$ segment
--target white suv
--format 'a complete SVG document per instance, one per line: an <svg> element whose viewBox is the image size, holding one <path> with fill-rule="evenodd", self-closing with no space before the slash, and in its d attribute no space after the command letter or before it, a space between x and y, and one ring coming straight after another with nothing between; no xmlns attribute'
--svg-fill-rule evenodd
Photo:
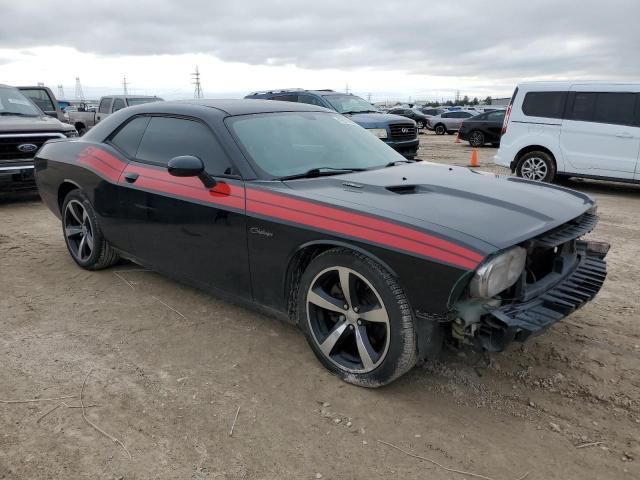
<svg viewBox="0 0 640 480"><path fill-rule="evenodd" d="M508 167L520 177L539 181L552 182L559 176L594 178L621 181L640 182L640 84L556 82L533 82L518 85L505 115L500 147L494 159L497 164Z"/></svg>

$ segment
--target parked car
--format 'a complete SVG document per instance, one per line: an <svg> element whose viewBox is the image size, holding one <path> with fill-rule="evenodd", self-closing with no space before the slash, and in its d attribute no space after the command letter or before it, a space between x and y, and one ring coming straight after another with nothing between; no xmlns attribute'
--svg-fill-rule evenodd
<svg viewBox="0 0 640 480"><path fill-rule="evenodd" d="M81 136L96 124L110 115L126 107L159 101L163 101L161 97L153 96L127 95L112 95L110 96L105 96L101 98L97 109L91 108L86 104L82 104L78 105L76 110L70 110L68 113L69 119L69 123L73 124Z"/></svg>
<svg viewBox="0 0 640 480"><path fill-rule="evenodd" d="M500 351L513 341L524 341L578 309L597 294L605 279L607 244L579 239L596 226L595 202L587 195L562 188L493 175L479 175L467 168L410 162L341 114L308 104L253 100L193 100L142 105L116 112L78 140L47 142L36 158L36 178L43 201L62 221L65 243L74 262L89 271L109 267L122 257L195 286L280 316L302 328L315 355L327 368L348 382L369 387L385 385L409 370L419 358L435 358L444 341L490 351Z"/></svg>
<svg viewBox="0 0 640 480"><path fill-rule="evenodd" d="M376 107L358 96L336 92L332 90L318 90L314 91L297 89L256 92L244 97L248 99L264 99L302 103L320 106L336 111L366 129L394 149L409 159L413 159L417 153L419 143L416 123L409 119L399 116L379 112Z"/></svg>
<svg viewBox="0 0 640 480"><path fill-rule="evenodd" d="M427 123L427 128L434 131L437 135L444 135L445 133L452 134L458 131L463 120L473 117L478 113L476 112L458 110L456 111L449 111L430 117Z"/></svg>
<svg viewBox="0 0 640 480"><path fill-rule="evenodd" d="M506 114L500 148L495 157L496 164L508 167L520 177L547 182L552 182L559 177L579 177L632 182L640 182L640 84L572 82L557 82L539 83L521 83L515 90Z"/></svg>
<svg viewBox="0 0 640 480"><path fill-rule="evenodd" d="M432 117L433 116L438 115L447 111L445 108L438 108L424 107L419 109L422 113L428 117Z"/></svg>
<svg viewBox="0 0 640 480"><path fill-rule="evenodd" d="M415 121L419 128L426 128L428 117L420 111L409 108L396 107L389 110L388 113L390 114L402 116L411 119Z"/></svg>
<svg viewBox="0 0 640 480"><path fill-rule="evenodd" d="M505 110L497 110L491 112L480 114L463 121L459 130L459 136L461 140L468 141L471 146L476 147L480 147L487 143L491 143L494 146L499 146L502 128L504 122Z"/></svg>
<svg viewBox="0 0 640 480"><path fill-rule="evenodd" d="M28 98L18 89L4 85L0 85L0 191L34 188L34 158L38 149L49 139L73 137L78 135L73 127L45 114Z"/></svg>
<svg viewBox="0 0 640 480"><path fill-rule="evenodd" d="M67 123L67 118L58 103L55 96L50 88L42 86L18 86L17 88L27 97L33 101L40 110L42 110L45 114L58 119L59 121Z"/></svg>

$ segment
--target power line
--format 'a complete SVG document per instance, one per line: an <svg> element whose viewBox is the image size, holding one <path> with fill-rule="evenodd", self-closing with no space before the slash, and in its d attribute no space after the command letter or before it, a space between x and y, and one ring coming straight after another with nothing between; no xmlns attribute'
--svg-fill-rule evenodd
<svg viewBox="0 0 640 480"><path fill-rule="evenodd" d="M200 74L199 70L198 65L196 65L195 70L195 72L191 74L193 80L192 84L195 85L194 94L194 98L199 99L204 97L200 79Z"/></svg>

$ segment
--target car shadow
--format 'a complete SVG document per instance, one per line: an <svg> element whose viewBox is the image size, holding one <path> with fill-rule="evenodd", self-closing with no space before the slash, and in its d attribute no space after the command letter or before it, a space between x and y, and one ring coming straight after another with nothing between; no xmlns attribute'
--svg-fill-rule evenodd
<svg viewBox="0 0 640 480"><path fill-rule="evenodd" d="M5 192L0 192L0 207L8 204L25 203L37 201L41 201L38 191L34 189L30 190L17 191Z"/></svg>

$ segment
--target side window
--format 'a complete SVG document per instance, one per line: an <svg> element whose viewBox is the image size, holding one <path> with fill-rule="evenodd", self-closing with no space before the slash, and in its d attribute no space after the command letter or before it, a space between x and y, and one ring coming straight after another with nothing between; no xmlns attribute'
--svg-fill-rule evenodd
<svg viewBox="0 0 640 480"><path fill-rule="evenodd" d="M503 111L494 111L496 112L491 112L486 115L487 119L491 121L494 121L501 122L504 120L505 112Z"/></svg>
<svg viewBox="0 0 640 480"><path fill-rule="evenodd" d="M298 95L294 94L289 94L285 95L277 95L270 98L272 100L282 101L293 102L297 102L298 100Z"/></svg>
<svg viewBox="0 0 640 480"><path fill-rule="evenodd" d="M210 173L216 175L229 174L233 173L229 162L223 150L209 129L198 121L169 117L151 117L136 154L137 159L158 165L167 166L170 159L182 155L192 155L201 159L204 163L206 170Z"/></svg>
<svg viewBox="0 0 640 480"><path fill-rule="evenodd" d="M314 105L322 107L324 107L324 106L321 101L317 98L311 95L301 94L303 95L298 95L298 102L301 103Z"/></svg>
<svg viewBox="0 0 640 480"><path fill-rule="evenodd" d="M451 116L454 114L450 113L443 113L441 116L441 118L455 118Z"/></svg>
<svg viewBox="0 0 640 480"><path fill-rule="evenodd" d="M636 97L635 93L599 93L595 104L594 117L595 122L624 125L634 125L634 117Z"/></svg>
<svg viewBox="0 0 640 480"><path fill-rule="evenodd" d="M579 121L592 121L597 97L598 93L576 92L574 96L573 105L567 119Z"/></svg>
<svg viewBox="0 0 640 480"><path fill-rule="evenodd" d="M110 142L129 157L135 157L141 140L149 121L150 117L137 117L127 122L111 139Z"/></svg>
<svg viewBox="0 0 640 480"><path fill-rule="evenodd" d="M567 95L567 92L528 92L525 96L522 108L524 115L531 116L549 118L562 118L564 112Z"/></svg>
<svg viewBox="0 0 640 480"><path fill-rule="evenodd" d="M99 109L99 113L109 113L109 111L111 104L112 99L110 98L103 98L100 102Z"/></svg>
<svg viewBox="0 0 640 480"><path fill-rule="evenodd" d="M113 104L112 111L115 112L121 109L125 108L125 104L123 99L119 98L115 98Z"/></svg>

